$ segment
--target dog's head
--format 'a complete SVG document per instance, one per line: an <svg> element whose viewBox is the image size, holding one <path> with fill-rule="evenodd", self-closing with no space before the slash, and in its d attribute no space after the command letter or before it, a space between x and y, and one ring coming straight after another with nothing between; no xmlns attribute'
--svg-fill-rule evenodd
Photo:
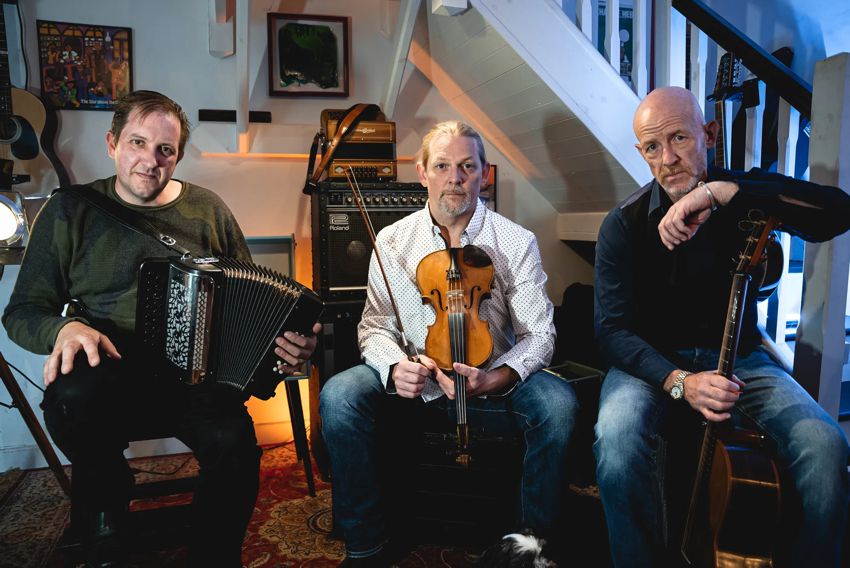
<svg viewBox="0 0 850 568"><path fill-rule="evenodd" d="M498 542L487 549L479 559L478 565L490 568L557 568L556 564L543 556L543 549L545 541L536 537L529 531L523 531L506 535Z"/></svg>

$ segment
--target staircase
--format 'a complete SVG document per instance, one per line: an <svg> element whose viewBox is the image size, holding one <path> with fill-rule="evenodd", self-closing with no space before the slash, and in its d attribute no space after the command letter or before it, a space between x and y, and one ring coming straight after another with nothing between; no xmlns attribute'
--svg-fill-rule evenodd
<svg viewBox="0 0 850 568"><path fill-rule="evenodd" d="M517 1L491 0L470 0L471 9L454 17L436 15L427 9L427 34L418 34L412 39L409 60L433 82L443 97L521 172L558 212L558 234L562 240L595 240L598 226L607 211L650 179L649 170L634 148L631 121L639 99L556 3L550 0Z"/></svg>

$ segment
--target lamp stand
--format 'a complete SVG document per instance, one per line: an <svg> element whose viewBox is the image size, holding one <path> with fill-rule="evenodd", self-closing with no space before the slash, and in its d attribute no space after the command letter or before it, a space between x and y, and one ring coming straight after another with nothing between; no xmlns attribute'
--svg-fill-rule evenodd
<svg viewBox="0 0 850 568"><path fill-rule="evenodd" d="M26 424L59 484L67 496L71 496L71 483L41 425L37 419L29 403L12 373L2 353L0 353L0 376L13 401L12 405L19 410Z"/></svg>

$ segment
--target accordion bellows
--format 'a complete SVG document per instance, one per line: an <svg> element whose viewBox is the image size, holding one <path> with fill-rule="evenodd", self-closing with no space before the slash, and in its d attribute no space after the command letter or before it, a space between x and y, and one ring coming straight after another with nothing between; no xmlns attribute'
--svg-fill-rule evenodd
<svg viewBox="0 0 850 568"><path fill-rule="evenodd" d="M171 258L146 259L140 268L137 304L136 331L144 346L161 371L179 376L184 382L195 384L210 380L227 384L251 394L251 383L262 377L276 374L277 358L274 352L274 339L286 330L308 335L323 310L322 301L313 291L288 277L253 263L225 258L191 259Z"/></svg>

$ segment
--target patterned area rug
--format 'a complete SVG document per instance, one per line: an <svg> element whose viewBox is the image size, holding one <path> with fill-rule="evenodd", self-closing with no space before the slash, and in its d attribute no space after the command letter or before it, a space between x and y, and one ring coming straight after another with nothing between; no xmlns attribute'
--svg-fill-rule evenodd
<svg viewBox="0 0 850 568"><path fill-rule="evenodd" d="M260 493L243 549L243 563L252 568L323 568L337 566L344 556L343 542L330 536L332 519L330 485L316 478L317 497L310 497L302 465L296 461L293 445L284 445L266 449L263 455ZM12 470L0 475L0 568L21 568L60 567L65 565L63 557L56 548L68 519L70 506L51 472L46 470ZM463 548L429 545L413 549L398 565L403 568L440 566L457 567L474 566L477 556ZM137 483L177 476L188 476L197 472L197 465L190 455L132 459L130 465L138 471ZM175 547L132 553L130 563L134 566L176 567L185 565L186 547ZM170 503L188 502L188 495L158 500L134 501L131 508L137 510L162 506L166 500Z"/></svg>

